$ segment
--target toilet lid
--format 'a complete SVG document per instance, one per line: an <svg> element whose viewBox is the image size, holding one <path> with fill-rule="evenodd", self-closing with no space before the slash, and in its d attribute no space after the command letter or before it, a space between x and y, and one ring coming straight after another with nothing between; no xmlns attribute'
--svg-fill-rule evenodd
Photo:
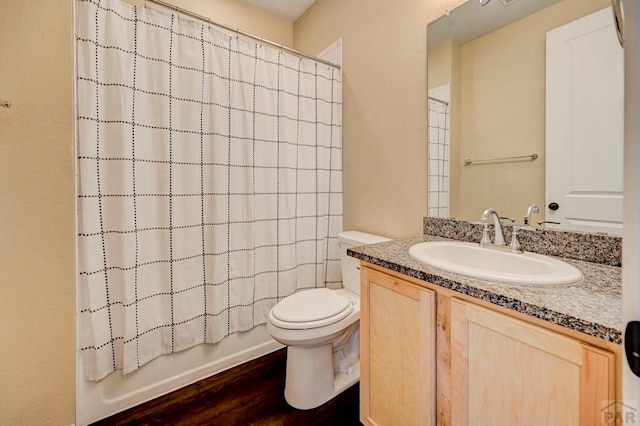
<svg viewBox="0 0 640 426"><path fill-rule="evenodd" d="M296 329L320 327L326 325L339 321L349 315L353 310L353 305L349 300L334 291L324 288L319 288L299 292L287 297L275 305L270 314L272 321L276 325L285 328Z"/></svg>

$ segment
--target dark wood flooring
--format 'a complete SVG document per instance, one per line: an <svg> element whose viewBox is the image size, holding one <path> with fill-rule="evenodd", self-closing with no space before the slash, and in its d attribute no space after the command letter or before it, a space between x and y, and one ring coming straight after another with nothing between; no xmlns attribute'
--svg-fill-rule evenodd
<svg viewBox="0 0 640 426"><path fill-rule="evenodd" d="M212 425L237 426L254 425L308 426L361 425L358 419L359 401L359 385L355 384L335 398L313 410L296 410L288 405L283 397L286 356L286 349L280 350L226 371L97 422L93 425Z"/></svg>

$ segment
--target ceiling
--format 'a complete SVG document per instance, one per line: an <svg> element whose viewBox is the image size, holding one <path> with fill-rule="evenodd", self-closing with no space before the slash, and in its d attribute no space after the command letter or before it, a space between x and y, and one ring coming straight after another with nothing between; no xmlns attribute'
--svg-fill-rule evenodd
<svg viewBox="0 0 640 426"><path fill-rule="evenodd" d="M245 3L252 6L266 11L273 14L284 18L292 22L296 20L299 16L303 14L306 10L315 0L241 0Z"/></svg>
<svg viewBox="0 0 640 426"><path fill-rule="evenodd" d="M501 0L499 1L491 1L483 7L479 1L467 1L434 21L428 23L428 48L432 48L450 39L456 40L460 45L467 42L554 4L560 0Z"/></svg>

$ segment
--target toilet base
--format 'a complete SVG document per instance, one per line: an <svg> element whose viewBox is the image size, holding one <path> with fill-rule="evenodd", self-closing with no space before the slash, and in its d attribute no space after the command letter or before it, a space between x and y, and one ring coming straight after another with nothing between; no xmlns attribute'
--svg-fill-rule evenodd
<svg viewBox="0 0 640 426"><path fill-rule="evenodd" d="M333 351L331 343L317 347L310 348L290 346L287 349L287 363L284 395L288 404L295 408L303 410L315 408L325 403L360 380L360 365L358 361L345 372L334 371L333 360Z"/></svg>

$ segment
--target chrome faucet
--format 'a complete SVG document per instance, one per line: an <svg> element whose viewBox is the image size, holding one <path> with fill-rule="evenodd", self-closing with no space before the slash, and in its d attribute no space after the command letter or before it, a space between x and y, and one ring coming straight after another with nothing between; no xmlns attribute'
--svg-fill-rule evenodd
<svg viewBox="0 0 640 426"><path fill-rule="evenodd" d="M502 225L501 219L496 210L492 208L487 208L483 213L481 217L481 221L484 222L483 236L480 245L491 244L498 246L506 246ZM488 225L487 223L491 216L493 220L494 226L494 239L492 243L488 234Z"/></svg>
<svg viewBox="0 0 640 426"><path fill-rule="evenodd" d="M540 213L540 209L538 205L534 203L535 204L532 204L528 207L526 215L524 217L524 225L530 225L532 213Z"/></svg>
<svg viewBox="0 0 640 426"><path fill-rule="evenodd" d="M512 224L516 221L513 219L499 216L495 209L489 208L482 213L481 220L483 223L483 232L480 244L481 247L494 248L502 250L507 250L513 253L523 253L522 249L517 237L517 232L518 228L514 225L512 227L512 236L511 243L508 247L504 239L504 233L501 219L511 220ZM494 239L491 241L488 228L490 218L493 219L494 227Z"/></svg>

